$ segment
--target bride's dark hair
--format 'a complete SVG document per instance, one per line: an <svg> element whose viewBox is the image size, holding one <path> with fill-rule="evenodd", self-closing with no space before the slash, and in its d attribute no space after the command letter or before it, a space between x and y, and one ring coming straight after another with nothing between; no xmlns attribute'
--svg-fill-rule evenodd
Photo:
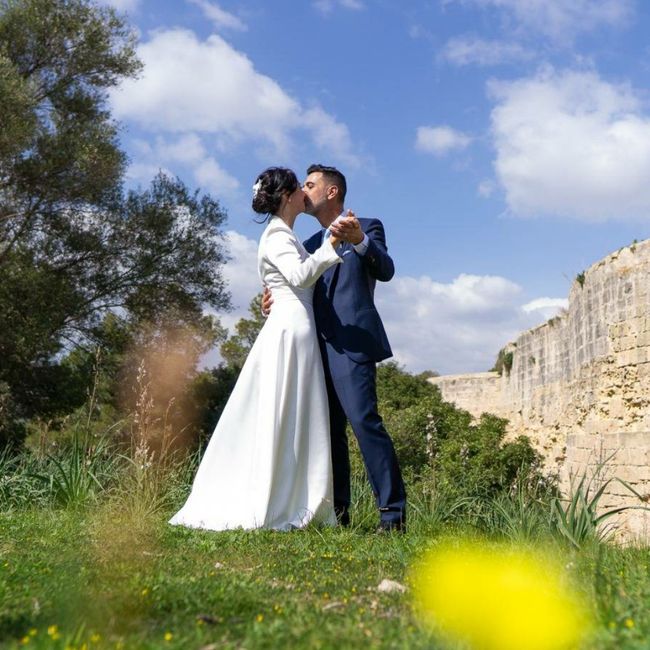
<svg viewBox="0 0 650 650"><path fill-rule="evenodd" d="M280 207L283 195L292 193L299 187L299 183L295 173L291 170L287 168L277 167L270 167L259 174L253 187L253 194L252 207L255 212L259 214L272 215L276 214Z"/></svg>

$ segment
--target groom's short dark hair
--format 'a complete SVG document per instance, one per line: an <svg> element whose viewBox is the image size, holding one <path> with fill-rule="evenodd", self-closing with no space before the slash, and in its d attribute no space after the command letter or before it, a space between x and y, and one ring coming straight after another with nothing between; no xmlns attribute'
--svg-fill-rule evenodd
<svg viewBox="0 0 650 650"><path fill-rule="evenodd" d="M344 203L347 191L347 185L345 177L336 167L319 164L311 164L307 170L307 175L317 172L322 173L325 180L338 188L338 197L341 205L345 204Z"/></svg>

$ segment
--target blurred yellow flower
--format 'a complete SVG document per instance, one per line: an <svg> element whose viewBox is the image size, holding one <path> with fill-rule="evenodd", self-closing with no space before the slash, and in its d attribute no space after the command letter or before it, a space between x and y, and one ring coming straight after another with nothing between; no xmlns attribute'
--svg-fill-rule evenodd
<svg viewBox="0 0 650 650"><path fill-rule="evenodd" d="M448 545L430 551L414 569L412 577L416 607L424 621L455 639L469 642L472 647L484 650L556 650L576 647L589 627L587 613L577 597L563 582L560 569L551 562L526 551L482 546L464 543L456 546Z"/></svg>
<svg viewBox="0 0 650 650"><path fill-rule="evenodd" d="M47 632L49 636L51 636L55 635L58 631L58 626L56 625L51 625L50 627L49 625Z"/></svg>
<svg viewBox="0 0 650 650"><path fill-rule="evenodd" d="M164 640L167 642L171 641L173 639L173 635L171 632L167 631L164 635Z"/></svg>
<svg viewBox="0 0 650 650"><path fill-rule="evenodd" d="M256 622L260 623L263 622L264 618L263 614L258 614L256 617Z"/></svg>
<svg viewBox="0 0 650 650"><path fill-rule="evenodd" d="M633 619L629 618L628 617L625 621L625 626L630 629L634 627L635 624L634 623Z"/></svg>

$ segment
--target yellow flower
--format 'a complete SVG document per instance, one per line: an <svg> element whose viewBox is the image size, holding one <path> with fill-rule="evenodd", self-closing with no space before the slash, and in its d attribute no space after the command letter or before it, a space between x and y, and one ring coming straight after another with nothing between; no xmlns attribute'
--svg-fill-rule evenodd
<svg viewBox="0 0 650 650"><path fill-rule="evenodd" d="M170 642L173 638L173 634L171 632L167 631L164 635L164 639L166 642Z"/></svg>
<svg viewBox="0 0 650 650"><path fill-rule="evenodd" d="M634 621L630 618L627 618L625 621L625 626L629 629L633 628L635 625Z"/></svg>
<svg viewBox="0 0 650 650"><path fill-rule="evenodd" d="M54 636L58 631L58 626L56 625L51 625L50 627L49 625L47 632L49 636Z"/></svg>
<svg viewBox="0 0 650 650"><path fill-rule="evenodd" d="M451 637L469 642L470 646L488 650L557 650L577 646L589 626L585 609L574 594L564 587L560 570L553 564L524 551L466 544L454 547L447 545L429 552L414 570L412 578L417 609L424 621Z"/></svg>
<svg viewBox="0 0 650 650"><path fill-rule="evenodd" d="M101 638L100 634L96 633L95 633L91 635L90 640L91 642L96 643L101 640Z"/></svg>
<svg viewBox="0 0 650 650"><path fill-rule="evenodd" d="M29 636L33 637L37 635L38 631L37 629L33 628L29 630Z"/></svg>
<svg viewBox="0 0 650 650"><path fill-rule="evenodd" d="M24 636L21 640L21 644L23 645L27 645L30 641L32 639L28 636Z"/></svg>
<svg viewBox="0 0 650 650"><path fill-rule="evenodd" d="M263 614L258 614L256 617L256 622L260 623L263 622L264 618Z"/></svg>
<svg viewBox="0 0 650 650"><path fill-rule="evenodd" d="M144 588L143 590L142 588L141 595L142 597L146 597L148 595L149 591L149 589L148 588Z"/></svg>

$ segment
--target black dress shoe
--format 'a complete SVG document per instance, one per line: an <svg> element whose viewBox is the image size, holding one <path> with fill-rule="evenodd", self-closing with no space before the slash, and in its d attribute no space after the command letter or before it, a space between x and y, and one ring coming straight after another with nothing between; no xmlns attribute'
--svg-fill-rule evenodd
<svg viewBox="0 0 650 650"><path fill-rule="evenodd" d="M382 520L376 530L376 534L382 534L395 532L396 533L402 533L402 534L406 532L406 524L402 521L398 521Z"/></svg>
<svg viewBox="0 0 650 650"><path fill-rule="evenodd" d="M335 506L335 513L337 521L340 526L346 527L350 526L350 517L349 512L347 508Z"/></svg>

